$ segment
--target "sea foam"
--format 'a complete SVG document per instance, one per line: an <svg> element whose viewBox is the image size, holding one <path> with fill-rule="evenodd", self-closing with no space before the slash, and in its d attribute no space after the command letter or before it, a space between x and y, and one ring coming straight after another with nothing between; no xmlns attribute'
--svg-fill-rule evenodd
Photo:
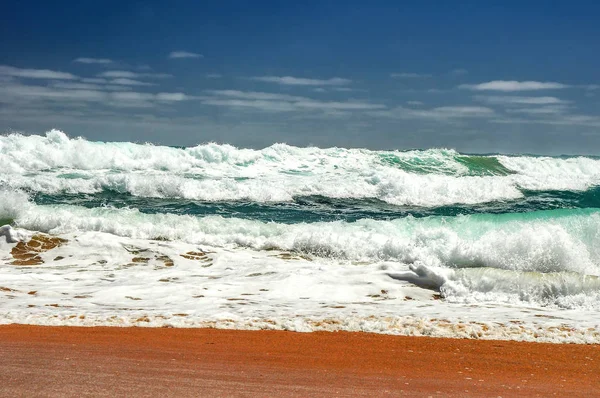
<svg viewBox="0 0 600 398"><path fill-rule="evenodd" d="M291 252L317 259L342 263L368 263L392 262L423 270L442 269L434 288L441 289L449 296L458 294L460 288L448 288L460 284L469 292L485 291L486 279L493 285L488 291L503 291L511 296L515 291L514 280L529 281L534 285L535 276L525 277L526 273L564 275L564 280L557 276L551 288L558 296L571 294L568 288L558 287L563 282L575 286L577 278L600 275L600 250L596 244L600 239L600 213L595 210L559 210L517 214L414 218L408 217L392 220L368 220L286 224L217 216L198 217L187 215L163 214L144 214L135 209L119 209L108 207L89 208L67 205L37 205L30 203L23 207L20 203L6 210L18 226L31 230L60 235L96 231L134 239L163 239L233 249L249 249L253 251L276 250ZM528 297L522 290L521 299L542 302L547 289L542 286L540 292ZM591 279L573 290L577 293L591 291L596 282ZM5 192L1 199L15 194ZM469 271L487 269L498 271ZM510 271L517 274L512 280ZM540 285L546 282L538 278ZM419 284L417 278L411 282Z"/></svg>
<svg viewBox="0 0 600 398"><path fill-rule="evenodd" d="M596 196L600 175L600 160L587 157L471 156L448 149L397 151L333 148L299 148L279 143L257 151L210 143L187 148L162 147L149 144L93 142L54 130L44 136L12 134L0 137L0 254L2 258L0 295L7 296L0 323L261 328L303 331L348 330L400 334L570 342L599 342L600 277L600 212ZM193 206L208 206L206 213L194 215ZM14 257L27 255L32 265ZM348 217L358 207L360 216ZM42 244L55 238L56 245Z"/></svg>
<svg viewBox="0 0 600 398"><path fill-rule="evenodd" d="M126 193L140 197L173 198L207 201L289 202L300 196L318 195L331 198L379 199L390 204L429 207L511 200L524 197L523 190L545 191L560 190L583 191L600 183L600 160L588 158L555 159L526 156L467 156L452 150L438 149L423 151L370 151L365 149L321 148L301 148L278 144L259 150L239 149L229 145L206 144L187 148L160 147L148 144L91 142L81 138L71 139L60 131L52 130L44 136L11 135L0 137L0 162L6 171L0 178L0 185L44 193L96 193L107 191Z"/></svg>

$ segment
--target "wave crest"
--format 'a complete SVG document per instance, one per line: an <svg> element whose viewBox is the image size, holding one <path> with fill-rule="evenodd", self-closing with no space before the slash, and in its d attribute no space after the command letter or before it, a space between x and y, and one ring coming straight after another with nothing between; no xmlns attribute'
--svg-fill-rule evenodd
<svg viewBox="0 0 600 398"><path fill-rule="evenodd" d="M377 199L393 205L431 207L458 204L472 204L511 200L524 197L524 191L551 191L556 190L585 191L600 183L600 160L582 157L565 159L544 157L482 156L466 156L453 150L441 149L405 151L372 151L364 149L321 148L300 148L278 143L261 150L243 149L211 143L188 148L177 148L125 142L91 142L81 138L70 139L62 132L53 129L44 136L26 136L14 134L0 137L0 162L6 171L0 178L0 185L42 193L97 193L105 190L126 193L141 197L174 198L208 201L290 202L296 197L315 195L333 198Z"/></svg>

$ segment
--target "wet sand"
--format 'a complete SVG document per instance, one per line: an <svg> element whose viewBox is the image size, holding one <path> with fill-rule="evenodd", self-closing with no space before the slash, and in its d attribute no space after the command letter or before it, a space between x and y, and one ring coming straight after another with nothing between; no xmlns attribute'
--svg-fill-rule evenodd
<svg viewBox="0 0 600 398"><path fill-rule="evenodd" d="M389 396L404 395L427 396L600 396L600 345L571 345L406 337L360 333L302 333L271 331L242 331L203 329L98 328L11 326L0 326L0 396L7 396L212 396L240 396L255 397L278 396Z"/></svg>

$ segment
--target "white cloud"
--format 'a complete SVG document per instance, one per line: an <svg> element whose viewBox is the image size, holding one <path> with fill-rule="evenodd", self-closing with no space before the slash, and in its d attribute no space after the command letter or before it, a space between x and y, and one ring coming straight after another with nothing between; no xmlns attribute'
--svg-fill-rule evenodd
<svg viewBox="0 0 600 398"><path fill-rule="evenodd" d="M127 78L118 78L110 81L110 84L121 85L142 86L151 86L155 84L149 83Z"/></svg>
<svg viewBox="0 0 600 398"><path fill-rule="evenodd" d="M565 113L568 109L568 107L564 105L557 105L553 106L547 106L536 108L528 108L510 109L506 112L513 113L518 113L534 115L542 115L561 114Z"/></svg>
<svg viewBox="0 0 600 398"><path fill-rule="evenodd" d="M251 91L249 92L234 90L214 90L206 92L215 96L213 97L203 98L202 103L208 105L234 107L255 108L263 111L274 112L282 112L318 110L326 113L330 111L332 116L337 112L348 110L372 110L385 109L384 105L371 103L362 101L327 101L315 100L310 98L277 93L255 92Z"/></svg>
<svg viewBox="0 0 600 398"><path fill-rule="evenodd" d="M542 105L561 104L565 104L570 103L570 101L562 100L556 97L547 96L535 97L509 96L475 96L474 98L479 101L491 104L504 105L522 104L529 105Z"/></svg>
<svg viewBox="0 0 600 398"><path fill-rule="evenodd" d="M300 101L308 99L306 97L295 96L284 94L272 93L260 92L248 91L228 90L208 90L207 92L214 95L237 98L239 99L262 100L289 101Z"/></svg>
<svg viewBox="0 0 600 398"><path fill-rule="evenodd" d="M174 59L199 58L203 58L203 55L201 54L185 51L172 51L168 56L169 59Z"/></svg>
<svg viewBox="0 0 600 398"><path fill-rule="evenodd" d="M102 86L96 84L86 83L68 82L58 81L60 82L53 83L52 86L58 88L77 90L102 90Z"/></svg>
<svg viewBox="0 0 600 398"><path fill-rule="evenodd" d="M275 83L283 85L313 86L329 86L346 85L351 83L351 80L337 77L332 78L328 79L317 79L301 78L289 76L262 76L260 77L251 77L252 80L270 83Z"/></svg>
<svg viewBox="0 0 600 398"><path fill-rule="evenodd" d="M378 116L383 116L402 119L417 119L444 120L448 120L464 118L478 118L489 117L495 114L492 109L486 107L472 106L447 106L428 109L421 109L407 108L402 106L386 111L373 112L372 114Z"/></svg>
<svg viewBox="0 0 600 398"><path fill-rule="evenodd" d="M433 108L430 112L433 114L442 115L448 117L480 117L489 116L495 113L491 108L476 106L446 106L444 107Z"/></svg>
<svg viewBox="0 0 600 398"><path fill-rule="evenodd" d="M172 75L160 73L139 73L128 71L116 70L112 70L114 71L109 71L103 72L97 75L98 77L107 78L122 78L129 79L150 78L167 78L172 77Z"/></svg>
<svg viewBox="0 0 600 398"><path fill-rule="evenodd" d="M60 81L52 84L53 87L69 89L90 89L101 90L105 89L110 90L115 87L119 87L119 91L125 89L121 86L152 86L155 84L143 82L129 79L121 78L119 79L114 79L109 81L104 79L83 79L84 80L88 80L88 82L64 82Z"/></svg>
<svg viewBox="0 0 600 398"><path fill-rule="evenodd" d="M222 75L217 73L210 73L205 75L205 77L209 79L217 79L222 78Z"/></svg>
<svg viewBox="0 0 600 398"><path fill-rule="evenodd" d="M148 107L153 106L158 102L177 102L194 99L194 97L188 96L186 94L178 92L170 93L164 92L155 94L151 93L131 92L115 92L111 93L108 93L108 104L118 106L123 105L131 107Z"/></svg>
<svg viewBox="0 0 600 398"><path fill-rule="evenodd" d="M74 75L69 73L55 71L44 69L22 69L4 65L0 65L0 75L16 77L20 78L41 79L72 80L78 78Z"/></svg>
<svg viewBox="0 0 600 398"><path fill-rule="evenodd" d="M63 100L92 101L98 101L103 99L106 93L96 90L68 90L50 87L15 84L0 87L0 98L7 101L22 100L30 102L35 102L47 100L52 100L59 101Z"/></svg>
<svg viewBox="0 0 600 398"><path fill-rule="evenodd" d="M558 125L577 126L600 127L600 117L597 116L573 114L569 115L559 114L539 115L537 116L546 116L548 117L538 118L517 119L511 118L504 118L492 120L493 123L514 124L537 124Z"/></svg>
<svg viewBox="0 0 600 398"><path fill-rule="evenodd" d="M416 78L428 78L432 76L431 74L426 74L412 73L404 72L402 73L392 73L390 76L393 78L411 79Z"/></svg>
<svg viewBox="0 0 600 398"><path fill-rule="evenodd" d="M106 65L111 64L114 62L112 60L104 58L93 58L81 57L74 60L72 61L76 63L91 64L99 64Z"/></svg>
<svg viewBox="0 0 600 398"><path fill-rule="evenodd" d="M128 71L106 71L108 72L103 72L98 75L99 76L109 78L134 78L139 77L139 74L134 72Z"/></svg>
<svg viewBox="0 0 600 398"><path fill-rule="evenodd" d="M312 100L306 100L294 103L295 106L299 108L325 109L334 110L369 110L382 109L386 106L379 104L375 104L357 101L351 101L343 102L335 101L331 102Z"/></svg>
<svg viewBox="0 0 600 398"><path fill-rule="evenodd" d="M123 85L119 85L107 84L109 85L105 85L101 86L103 90L112 91L128 91L133 90L133 86Z"/></svg>
<svg viewBox="0 0 600 398"><path fill-rule="evenodd" d="M459 88L477 91L502 91L506 92L523 91L543 90L552 89L563 89L571 86L560 83L554 82L522 81L499 81L493 81L476 84L464 84L459 86Z"/></svg>
<svg viewBox="0 0 600 398"><path fill-rule="evenodd" d="M254 108L264 111L275 112L287 112L296 110L292 103L275 101L257 100L228 99L227 99L206 99L201 102L206 105L221 106L231 107Z"/></svg>
<svg viewBox="0 0 600 398"><path fill-rule="evenodd" d="M559 119L555 120L553 124L564 124L568 125L572 124L576 124L589 126L600 127L600 117L596 116L586 115L581 115L573 114L571 115L566 115Z"/></svg>
<svg viewBox="0 0 600 398"><path fill-rule="evenodd" d="M86 83L103 84L107 83L108 82L106 79L100 78L82 78L81 81Z"/></svg>
<svg viewBox="0 0 600 398"><path fill-rule="evenodd" d="M156 94L155 99L159 101L174 102L182 101L190 99L192 99L193 98L183 93L177 92L175 93L160 93Z"/></svg>
<svg viewBox="0 0 600 398"><path fill-rule="evenodd" d="M139 108L154 106L158 103L173 102L196 99L183 93L146 93L130 91L123 91L123 87L117 87L121 89L113 92L106 90L115 90L116 86L100 86L87 83L71 83L65 82L47 86L41 86L17 84L0 85L0 102L15 104L36 104L41 107L50 104L71 107L79 107L86 103L97 103L117 107L121 106Z"/></svg>
<svg viewBox="0 0 600 398"><path fill-rule="evenodd" d="M154 99L154 95L150 93L130 92L115 92L110 95L111 99L123 100L128 101L142 101Z"/></svg>
<svg viewBox="0 0 600 398"><path fill-rule="evenodd" d="M418 106L423 105L423 102L419 101L407 101L407 104L412 105L414 105Z"/></svg>

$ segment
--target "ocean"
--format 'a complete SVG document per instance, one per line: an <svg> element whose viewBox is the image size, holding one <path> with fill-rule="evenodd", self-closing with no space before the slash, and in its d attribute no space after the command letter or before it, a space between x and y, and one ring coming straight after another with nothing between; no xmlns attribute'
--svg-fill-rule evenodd
<svg viewBox="0 0 600 398"><path fill-rule="evenodd" d="M295 147L279 143L257 151L210 143L184 148L122 142L93 142L54 130L42 135L0 135L0 301L0 323L95 326L201 327L292 330L301 332L342 330L407 335L600 344L600 157L463 154L451 149L373 151L366 149Z"/></svg>

